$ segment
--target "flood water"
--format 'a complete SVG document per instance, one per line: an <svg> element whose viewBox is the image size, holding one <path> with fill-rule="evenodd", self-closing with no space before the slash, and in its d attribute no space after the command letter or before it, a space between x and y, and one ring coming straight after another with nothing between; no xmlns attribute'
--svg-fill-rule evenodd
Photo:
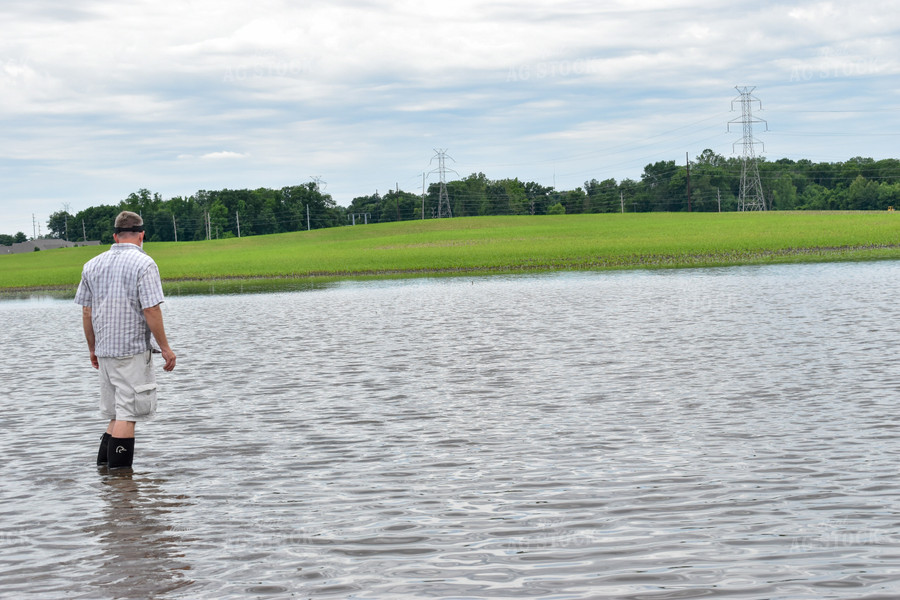
<svg viewBox="0 0 900 600"><path fill-rule="evenodd" d="M138 426L134 474L113 476L93 464L104 423L96 412L97 382L82 337L79 308L70 301L37 299L0 302L0 483L0 596L12 598L341 598L752 599L897 598L900 594L900 372L898 368L900 261L645 272L599 273L342 284L306 292L218 296L169 296L163 314L179 363L174 373L160 373L160 411L156 421Z"/></svg>

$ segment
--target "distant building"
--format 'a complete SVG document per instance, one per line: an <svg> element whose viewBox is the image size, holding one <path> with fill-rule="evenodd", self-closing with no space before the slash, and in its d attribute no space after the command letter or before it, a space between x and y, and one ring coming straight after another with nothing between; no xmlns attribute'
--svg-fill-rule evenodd
<svg viewBox="0 0 900 600"><path fill-rule="evenodd" d="M0 246L0 254L13 254L31 252L35 251L36 248L40 250L45 250L70 247L100 245L100 241L69 242L65 240L53 238L43 238L19 243L14 243L10 246Z"/></svg>

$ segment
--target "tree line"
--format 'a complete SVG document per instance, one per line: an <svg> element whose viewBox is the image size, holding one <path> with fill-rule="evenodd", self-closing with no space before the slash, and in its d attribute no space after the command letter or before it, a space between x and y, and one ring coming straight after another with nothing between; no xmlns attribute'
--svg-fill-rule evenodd
<svg viewBox="0 0 900 600"><path fill-rule="evenodd" d="M679 165L674 161L660 161L646 166L639 180L591 179L576 189L565 191L516 179L489 180L482 172L445 184L452 216L573 214L586 213L679 211L738 211L742 162L740 158L726 158L707 149L688 164ZM771 210L884 210L892 206L900 206L900 160L856 157L841 163L814 163L808 160L779 159L773 162L760 158L757 162L767 207ZM379 222L436 217L439 209L440 183L432 183L424 196L399 190L354 198L346 212L357 221Z"/></svg>
<svg viewBox="0 0 900 600"><path fill-rule="evenodd" d="M193 241L268 234L336 226L343 223L343 209L337 207L330 195L322 193L313 182L279 189L229 190L210 191L202 190L189 197L178 196L165 200L157 193L142 188L115 205L101 205L90 207L72 215L63 210L53 213L47 223L50 236L74 241L99 240L103 243L112 243L114 218L120 211L127 210L139 213L143 218L147 241Z"/></svg>
<svg viewBox="0 0 900 600"><path fill-rule="evenodd" d="M59 210L48 221L49 236L75 241L96 240L111 244L114 216L123 209L138 212L143 216L148 241L185 241L268 234L354 224L386 222L438 217L441 183L431 183L423 194L398 189L354 198L348 207L340 207L313 182L277 189L200 191L189 197L177 196L167 200L143 188L114 205L92 206L73 215ZM726 158L708 149L687 164L678 164L673 160L648 164L638 180L592 179L573 190L563 190L517 179L490 180L481 172L446 183L446 196L452 216L529 215L667 211L737 211L742 163L740 158ZM900 160L856 157L844 162L827 163L783 158L775 161L757 159L766 205L770 210L883 210L900 205ZM0 234L0 244L24 241L21 231L14 236Z"/></svg>

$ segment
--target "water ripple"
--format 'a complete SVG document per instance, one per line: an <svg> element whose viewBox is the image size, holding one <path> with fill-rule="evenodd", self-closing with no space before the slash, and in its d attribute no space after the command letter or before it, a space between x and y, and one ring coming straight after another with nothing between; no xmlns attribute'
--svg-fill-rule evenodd
<svg viewBox="0 0 900 600"><path fill-rule="evenodd" d="M900 326L892 315L900 263L882 263L346 284L300 293L170 298L164 316L180 361L175 373L161 374L160 418L139 428L136 469L131 476L113 476L91 465L103 423L96 418L96 382L80 334L80 312L69 302L0 302L0 329L17 350L0 355L0 405L5 426L0 434L0 589L15 598L352 598L743 599L892 598L900 595L900 486L897 482L900 375L894 357Z"/></svg>

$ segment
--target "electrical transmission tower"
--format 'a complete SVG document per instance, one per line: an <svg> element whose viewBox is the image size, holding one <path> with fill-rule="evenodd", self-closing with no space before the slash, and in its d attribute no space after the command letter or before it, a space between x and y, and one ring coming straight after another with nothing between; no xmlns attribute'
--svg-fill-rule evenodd
<svg viewBox="0 0 900 600"><path fill-rule="evenodd" d="M742 143L742 161L738 208L740 211L763 210L767 209L759 172L755 150L755 144L761 144L764 152L764 144L753 139L752 127L754 123L764 123L768 131L767 122L763 119L752 116L752 106L753 102L759 102L761 107L761 101L751 94L756 86L735 86L740 96L731 101L732 111L735 102L740 101L741 105L741 118L729 121L729 132L731 123L742 123L743 138L732 146Z"/></svg>
<svg viewBox="0 0 900 600"><path fill-rule="evenodd" d="M440 187L438 204L438 208L436 218L452 217L448 194L446 187L446 172L449 171L455 173L457 172L446 167L446 158L454 159L446 154L446 150L441 150L435 149L436 154L432 159L432 163L437 157L438 161L438 168L430 172L433 173L438 172L440 177Z"/></svg>

